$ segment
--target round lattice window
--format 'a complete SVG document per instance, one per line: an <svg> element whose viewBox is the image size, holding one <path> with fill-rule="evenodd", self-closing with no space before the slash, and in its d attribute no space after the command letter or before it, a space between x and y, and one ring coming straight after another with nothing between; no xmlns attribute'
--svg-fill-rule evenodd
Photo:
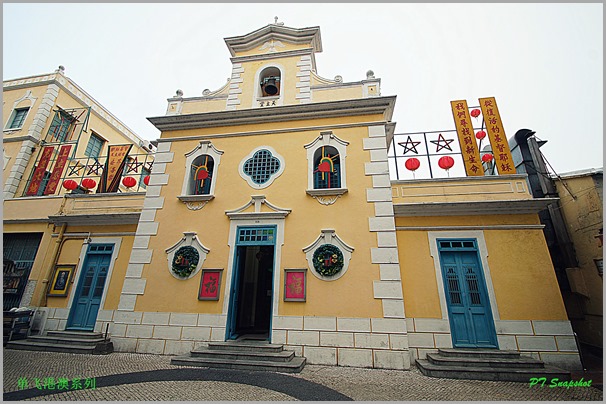
<svg viewBox="0 0 606 404"><path fill-rule="evenodd" d="M321 275L329 277L338 274L342 269L344 265L344 261L343 254L337 246L329 244L323 244L317 248L313 255L313 261L314 269Z"/></svg>

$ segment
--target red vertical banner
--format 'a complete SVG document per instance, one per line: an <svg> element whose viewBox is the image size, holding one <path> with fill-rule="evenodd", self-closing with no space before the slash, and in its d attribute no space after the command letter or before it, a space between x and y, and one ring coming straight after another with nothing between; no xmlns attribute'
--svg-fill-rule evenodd
<svg viewBox="0 0 606 404"><path fill-rule="evenodd" d="M481 162L479 151L475 140L473 127L466 100L459 100L457 101L451 101L451 107L456 127L465 167L466 175L469 176L484 176L484 171Z"/></svg>
<svg viewBox="0 0 606 404"><path fill-rule="evenodd" d="M48 182L45 190L44 195L54 194L61 178L63 173L63 171L70 153L72 145L63 145L60 149L59 154L50 178Z"/></svg>
<svg viewBox="0 0 606 404"><path fill-rule="evenodd" d="M46 146L43 150L40 160L39 160L33 175L26 193L27 196L37 195L41 183L43 179L46 172L46 169L50 161L54 148L53 146Z"/></svg>
<svg viewBox="0 0 606 404"><path fill-rule="evenodd" d="M512 158L511 153L496 102L495 97L489 97L479 99L489 139L493 153L497 170L499 174L516 174L516 169Z"/></svg>
<svg viewBox="0 0 606 404"><path fill-rule="evenodd" d="M97 193L106 193L115 192L119 189L120 180L128 154L132 148L132 144L128 145L112 145L108 146L108 155L98 189L97 188Z"/></svg>

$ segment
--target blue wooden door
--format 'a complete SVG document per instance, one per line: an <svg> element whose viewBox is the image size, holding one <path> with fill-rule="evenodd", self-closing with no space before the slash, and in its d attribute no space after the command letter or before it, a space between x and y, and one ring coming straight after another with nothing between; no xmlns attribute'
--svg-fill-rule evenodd
<svg viewBox="0 0 606 404"><path fill-rule="evenodd" d="M467 247L463 247L463 241L443 242L440 243L440 258L453 344L454 348L498 348L495 328L482 269L480 265L474 241L465 241Z"/></svg>
<svg viewBox="0 0 606 404"><path fill-rule="evenodd" d="M67 324L67 329L78 330L93 330L100 306L106 280L111 259L113 245L90 245L84 263L75 294Z"/></svg>

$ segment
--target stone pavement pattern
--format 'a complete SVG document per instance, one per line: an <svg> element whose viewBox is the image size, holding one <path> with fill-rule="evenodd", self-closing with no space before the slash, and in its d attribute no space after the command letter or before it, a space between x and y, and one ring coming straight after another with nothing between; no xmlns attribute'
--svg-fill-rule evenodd
<svg viewBox="0 0 606 404"><path fill-rule="evenodd" d="M97 378L97 389L73 390L65 391L55 394L30 398L34 400L88 400L123 401L150 400L173 401L233 401L283 401L315 399L304 392L325 394L326 399L338 400L350 398L357 401L419 401L423 400L454 401L486 400L490 401L561 400L572 401L603 400L603 392L593 387L560 388L532 387L525 383L440 379L423 376L416 368L407 371L400 371L307 365L300 374L283 374L259 372L246 372L183 367L170 365L170 356L123 353L115 353L108 355L86 355L8 350L3 349L3 392L19 392L18 379L22 377L30 379L51 377L84 378ZM167 380L151 381L137 379L141 376L160 375ZM183 380L189 374L200 380ZM213 377L215 380L201 380Z"/></svg>

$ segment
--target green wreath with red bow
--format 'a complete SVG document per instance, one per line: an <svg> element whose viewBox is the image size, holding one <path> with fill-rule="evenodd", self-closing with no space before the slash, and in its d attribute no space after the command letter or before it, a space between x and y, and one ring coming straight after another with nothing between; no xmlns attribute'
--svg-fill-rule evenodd
<svg viewBox="0 0 606 404"><path fill-rule="evenodd" d="M333 276L340 272L344 265L344 259L341 250L336 246L329 244L325 244L318 247L315 251L313 257L313 261L314 269L320 274L327 277Z"/></svg>
<svg viewBox="0 0 606 404"><path fill-rule="evenodd" d="M172 271L177 275L182 278L186 278L190 276L192 272L196 269L199 261L199 252L193 247L189 246L185 246L178 249L175 253L172 262Z"/></svg>

